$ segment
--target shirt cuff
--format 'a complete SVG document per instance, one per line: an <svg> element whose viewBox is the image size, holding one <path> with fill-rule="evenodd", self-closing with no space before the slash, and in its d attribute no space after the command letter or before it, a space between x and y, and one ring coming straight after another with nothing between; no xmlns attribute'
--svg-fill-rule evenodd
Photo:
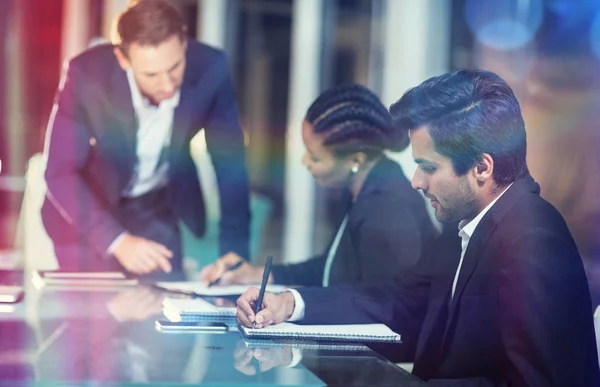
<svg viewBox="0 0 600 387"><path fill-rule="evenodd" d="M285 292L291 292L294 298L295 304L294 310L291 317L286 321L291 322L301 321L304 317L305 313L305 304L303 299L297 290L293 289L286 289Z"/></svg>
<svg viewBox="0 0 600 387"><path fill-rule="evenodd" d="M126 232L122 232L109 246L107 250L107 254L112 255L113 255L114 251L115 250L117 246L125 236L128 233Z"/></svg>

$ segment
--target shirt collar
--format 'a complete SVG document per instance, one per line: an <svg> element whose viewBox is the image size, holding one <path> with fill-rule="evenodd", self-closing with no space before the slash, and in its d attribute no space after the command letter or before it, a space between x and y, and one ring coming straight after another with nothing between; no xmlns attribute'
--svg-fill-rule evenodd
<svg viewBox="0 0 600 387"><path fill-rule="evenodd" d="M140 91L132 71L130 68L126 71L128 83L131 91L132 103L135 109L141 109L150 106L148 99L143 96ZM168 99L161 102L160 105L164 105L173 109L176 108L179 103L180 97L180 89L178 89L172 97Z"/></svg>
<svg viewBox="0 0 600 387"><path fill-rule="evenodd" d="M464 221L459 222L459 235L461 238L465 237L470 238L473 234L477 226L481 220L484 216L502 195L512 186L513 182L504 190L491 202L474 218L469 222L465 224Z"/></svg>

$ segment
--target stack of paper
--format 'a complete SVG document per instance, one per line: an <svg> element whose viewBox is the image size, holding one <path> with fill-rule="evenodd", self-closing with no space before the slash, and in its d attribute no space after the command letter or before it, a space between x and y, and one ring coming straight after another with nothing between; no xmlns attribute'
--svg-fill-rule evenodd
<svg viewBox="0 0 600 387"><path fill-rule="evenodd" d="M188 299L166 298L163 302L163 313L167 319L174 322L185 321L196 321L220 319L231 320L236 320L236 307L218 307L200 298Z"/></svg>
<svg viewBox="0 0 600 387"><path fill-rule="evenodd" d="M18 301L22 298L24 294L24 290L22 286L6 285L0 285L0 303L14 303Z"/></svg>

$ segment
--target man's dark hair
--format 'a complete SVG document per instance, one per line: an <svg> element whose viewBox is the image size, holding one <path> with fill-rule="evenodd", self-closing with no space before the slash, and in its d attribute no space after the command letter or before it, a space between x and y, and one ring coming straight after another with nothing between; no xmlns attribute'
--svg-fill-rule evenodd
<svg viewBox="0 0 600 387"><path fill-rule="evenodd" d="M313 103L308 110L306 117L306 121L313 126L314 133L320 133L324 135L324 145L331 147L337 155L345 155L357 152L364 152L369 159L379 156L383 150L401 151L407 147L409 143L408 132L394 130L389 112L376 95L366 87L356 84L346 84L329 89L321 94Z"/></svg>
<svg viewBox="0 0 600 387"><path fill-rule="evenodd" d="M398 129L408 131L425 126L434 143L435 149L438 153L451 159L455 173L460 176L481 161L483 152L491 155L494 161L494 181L500 185L504 185L529 174L526 162L526 135L524 123L518 102L512 90L502 78L491 72L480 70L459 70L454 72L431 78L406 92L390 109L394 126Z"/></svg>
<svg viewBox="0 0 600 387"><path fill-rule="evenodd" d="M126 56L130 45L135 42L141 45L156 46L175 35L183 41L186 33L186 28L184 20L178 10L167 0L132 0L125 11L117 18L113 35L113 44L117 45Z"/></svg>

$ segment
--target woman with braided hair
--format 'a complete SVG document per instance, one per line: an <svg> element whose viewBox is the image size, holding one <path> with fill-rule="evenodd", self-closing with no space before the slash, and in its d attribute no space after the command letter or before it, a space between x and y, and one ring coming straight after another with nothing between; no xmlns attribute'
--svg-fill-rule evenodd
<svg viewBox="0 0 600 387"><path fill-rule="evenodd" d="M409 144L408 132L394 130L389 113L377 96L364 86L350 84L332 88L322 93L310 107L302 126L302 136L306 149L302 162L321 186L346 189L347 210L327 251L302 263L287 265L273 265L268 283L291 285L320 286L349 282L376 282L392 279L415 264L426 245L435 238L436 232L426 211L424 200L411 186L398 164L385 156L384 150L403 151ZM261 282L263 267L250 265L231 252L203 269L201 274L202 280L208 283L220 278L219 284L255 284ZM237 263L238 269L228 270Z"/></svg>

